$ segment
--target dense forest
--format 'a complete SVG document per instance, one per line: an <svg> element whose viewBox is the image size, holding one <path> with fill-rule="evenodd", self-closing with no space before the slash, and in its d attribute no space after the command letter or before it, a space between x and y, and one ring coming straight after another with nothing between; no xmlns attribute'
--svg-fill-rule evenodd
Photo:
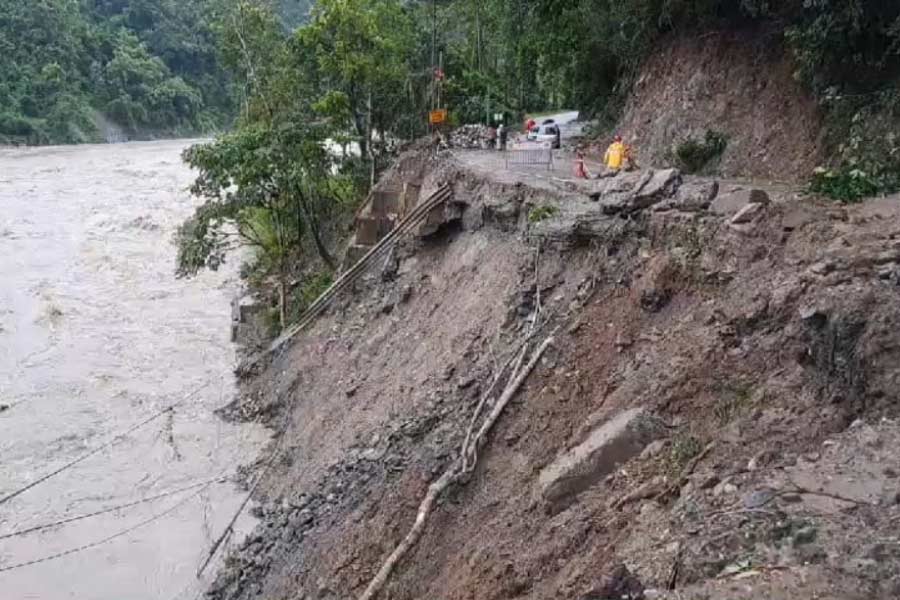
<svg viewBox="0 0 900 600"><path fill-rule="evenodd" d="M218 52L217 32L222 16L233 3L225 0L0 0L0 51L4 56L0 70L0 143L67 143L101 140L109 136L109 129L129 136L174 135L216 130L230 125L236 111L230 75L222 67ZM306 0L281 0L279 7L288 23L297 26L308 12L309 4Z"/></svg>

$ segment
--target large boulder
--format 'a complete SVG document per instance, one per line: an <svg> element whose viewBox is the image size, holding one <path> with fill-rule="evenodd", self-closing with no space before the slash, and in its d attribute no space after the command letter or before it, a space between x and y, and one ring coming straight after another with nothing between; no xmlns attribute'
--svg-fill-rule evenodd
<svg viewBox="0 0 900 600"><path fill-rule="evenodd" d="M641 453L648 444L665 435L665 425L640 407L622 412L589 433L584 441L558 457L539 474L540 493L543 499L552 503L559 502L576 495L603 479L620 465Z"/></svg>
<svg viewBox="0 0 900 600"><path fill-rule="evenodd" d="M749 204L753 204L768 205L771 201L768 194L764 190L749 188L736 188L720 192L710 205L710 211L717 214L728 216L734 215Z"/></svg>
<svg viewBox="0 0 900 600"><path fill-rule="evenodd" d="M699 212L707 210L719 192L719 183L714 180L687 181L681 185L674 197L664 200L653 207L654 211L678 210L684 212Z"/></svg>
<svg viewBox="0 0 900 600"><path fill-rule="evenodd" d="M680 172L676 169L669 169L657 170L649 169L639 172L621 173L615 177L601 180L593 196L598 198L604 213L611 214L630 213L646 209L664 200L674 197L682 181Z"/></svg>

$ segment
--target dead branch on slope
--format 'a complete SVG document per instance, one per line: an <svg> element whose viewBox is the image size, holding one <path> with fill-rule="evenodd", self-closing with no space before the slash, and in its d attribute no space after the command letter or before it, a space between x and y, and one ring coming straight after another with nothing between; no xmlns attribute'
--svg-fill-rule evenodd
<svg viewBox="0 0 900 600"><path fill-rule="evenodd" d="M544 353L555 342L552 333L534 352L527 364L519 370L526 354L527 341L519 355L516 366L504 391L474 437L470 435L474 427L474 419L466 436L467 442L458 456L445 471L440 478L430 485L425 497L420 504L414 524L408 533L383 564L358 600L373 600L382 589L396 566L419 540L436 501L442 493L463 475L473 469L477 460L477 450L485 445L487 436L506 406L533 370ZM470 455L472 462L467 462ZM484 404L484 399L478 409Z"/></svg>

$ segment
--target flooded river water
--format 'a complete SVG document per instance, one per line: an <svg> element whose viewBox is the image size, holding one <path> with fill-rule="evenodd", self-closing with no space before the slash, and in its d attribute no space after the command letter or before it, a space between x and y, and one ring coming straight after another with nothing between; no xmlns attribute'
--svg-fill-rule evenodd
<svg viewBox="0 0 900 600"><path fill-rule="evenodd" d="M0 505L0 597L4 600L166 600L198 597L205 585L194 573L244 497L233 483L198 484L234 472L236 465L254 460L268 436L260 427L226 425L212 413L234 395L234 350L230 343L230 301L238 286L234 266L219 273L203 273L193 280L175 280L173 233L195 204L186 190L193 175L179 160L186 141L118 145L0 150L0 498L98 447L181 398L190 397L169 415L151 421L97 454ZM21 535L8 534L187 488L142 504ZM253 524L242 519L241 531Z"/></svg>

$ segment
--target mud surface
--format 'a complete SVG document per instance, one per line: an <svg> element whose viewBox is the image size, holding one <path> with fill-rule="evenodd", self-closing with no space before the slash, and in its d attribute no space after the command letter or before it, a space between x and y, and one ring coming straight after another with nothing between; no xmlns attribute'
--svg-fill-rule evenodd
<svg viewBox="0 0 900 600"><path fill-rule="evenodd" d="M193 394L172 416L151 422L107 450L0 506L0 535L141 499L233 472L235 464L251 461L268 436L259 427L226 425L212 411L228 402L235 388L231 372L234 356L229 340L230 300L238 284L232 268L191 281L175 280L172 233L194 205L186 189L192 175L179 159L186 142L152 143L0 151L0 405L0 497L62 465L177 400ZM232 483L195 488L145 504L23 536L0 539L0 597L14 599L92 598L97 600L194 598L205 582L194 579L197 567L243 497ZM1 570L105 539L170 510L164 517L102 545L53 560L6 571Z"/></svg>

